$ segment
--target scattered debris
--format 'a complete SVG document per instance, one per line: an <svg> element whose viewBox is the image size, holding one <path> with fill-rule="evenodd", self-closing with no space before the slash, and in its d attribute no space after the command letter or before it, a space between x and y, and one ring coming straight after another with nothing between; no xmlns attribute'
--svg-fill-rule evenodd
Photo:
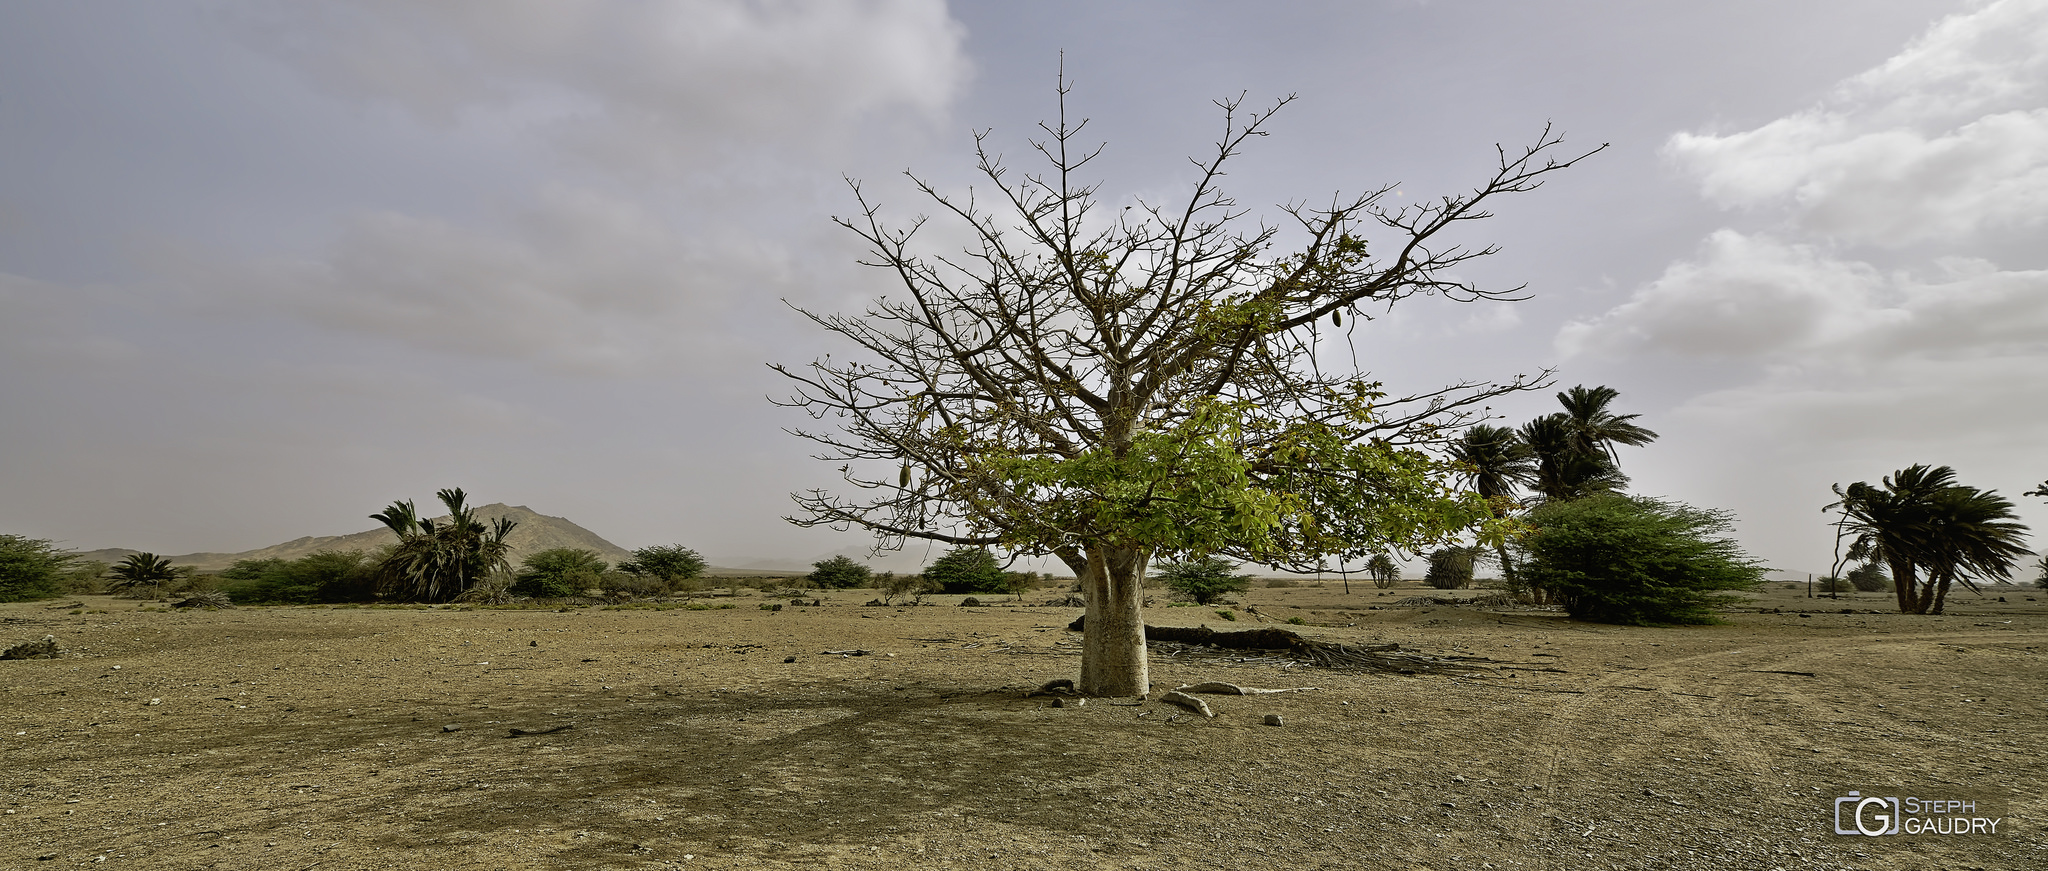
<svg viewBox="0 0 2048 871"><path fill-rule="evenodd" d="M39 641L21 643L0 652L0 660L54 659L62 657L62 652L52 635L47 635Z"/></svg>
<svg viewBox="0 0 2048 871"><path fill-rule="evenodd" d="M180 609L189 608L234 608L231 598L226 593L218 591L196 591L187 594L182 600L172 603L171 607Z"/></svg>
<svg viewBox="0 0 2048 871"><path fill-rule="evenodd" d="M1274 689L1251 688L1229 683L1212 681L1178 687L1177 691L1189 693L1198 693L1232 695L1251 695L1314 691L1317 687L1305 687Z"/></svg>
<svg viewBox="0 0 2048 871"><path fill-rule="evenodd" d="M1212 718L1216 715L1206 702L1198 697L1177 691L1169 691L1160 697L1161 701L1181 706L1200 714L1206 718Z"/></svg>
<svg viewBox="0 0 2048 871"><path fill-rule="evenodd" d="M847 650L832 650L822 651L820 655L855 656L863 656L870 655L872 652L864 649L849 649Z"/></svg>
<svg viewBox="0 0 2048 871"><path fill-rule="evenodd" d="M524 737L550 734L573 728L573 724L565 724L546 728L531 730L519 728L510 728L508 737Z"/></svg>

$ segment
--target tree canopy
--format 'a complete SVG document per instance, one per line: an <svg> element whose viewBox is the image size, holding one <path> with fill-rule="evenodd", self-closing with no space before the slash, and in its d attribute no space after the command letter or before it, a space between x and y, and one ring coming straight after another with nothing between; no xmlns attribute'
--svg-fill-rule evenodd
<svg viewBox="0 0 2048 871"><path fill-rule="evenodd" d="M1432 200L1394 198L1395 185L1280 210L1285 224L1261 223L1220 187L1225 167L1292 97L1263 112L1247 112L1240 100L1221 100L1222 132L1183 199L1105 204L1079 175L1102 148L1083 145L1060 86L1061 113L1032 147L1046 162L1041 173L1014 173L979 134L976 166L988 188L955 194L912 176L928 204L970 242L956 255L924 247L925 218L892 227L862 185L852 185L860 213L840 222L869 245L867 264L887 271L904 295L878 299L861 315L800 313L854 345L856 357L776 369L797 384L787 403L831 424L793 432L820 444L854 496L817 489L796 495L798 525L870 529L887 548L912 538L1059 558L1080 578L1088 608L1080 689L1095 695L1139 695L1149 686L1139 610L1144 573L1151 558L1223 555L1310 572L1328 556L1361 557L1395 545L1415 550L1491 520L1484 501L1447 486L1448 467L1427 449L1479 415L1488 399L1542 383L1542 375L1396 394L1363 372L1325 368L1374 311L1422 295L1465 301L1519 298L1520 288L1489 291L1459 277L1459 267L1496 250L1450 242L1449 230L1486 217L1492 199L1529 190L1582 157L1555 158L1562 140L1547 129L1525 150L1497 150L1497 167L1477 188Z"/></svg>
<svg viewBox="0 0 2048 871"><path fill-rule="evenodd" d="M631 559L620 564L619 570L634 574L649 575L658 578L671 585L697 577L707 568L707 561L696 551L678 544L643 547L633 551Z"/></svg>
<svg viewBox="0 0 2048 871"><path fill-rule="evenodd" d="M974 593L997 593L1006 591L1003 568L992 552L986 548L974 546L962 546L951 549L922 572L924 578L936 586L939 592L951 594Z"/></svg>
<svg viewBox="0 0 2048 871"><path fill-rule="evenodd" d="M62 576L78 559L76 555L58 548L52 541L10 534L0 534L0 602L28 601L53 597L59 594Z"/></svg>
<svg viewBox="0 0 2048 871"><path fill-rule="evenodd" d="M1860 481L1847 486L1833 485L1838 501L1826 509L1842 511L1844 530L1853 536L1849 559L1882 561L1890 567L1896 597L1901 613L1942 614L1948 590L1958 581L1975 592L1977 579L2009 577L2017 561L2033 555L2023 545L2026 528L2016 520L2013 503L1996 493L1958 484L1952 467L1915 464L1885 477L1879 486Z"/></svg>
<svg viewBox="0 0 2048 871"><path fill-rule="evenodd" d="M841 589L865 586L870 582L872 575L869 567L846 556L840 555L813 563L814 571L807 576L809 583L820 588Z"/></svg>
<svg viewBox="0 0 2048 871"><path fill-rule="evenodd" d="M466 503L466 495L460 487L437 491L437 496L451 515L446 521L419 518L411 500L399 501L371 517L383 523L399 537L399 542L380 563L380 594L402 601L445 602L458 597L491 573L509 570L507 537L517 523L503 516L485 524Z"/></svg>

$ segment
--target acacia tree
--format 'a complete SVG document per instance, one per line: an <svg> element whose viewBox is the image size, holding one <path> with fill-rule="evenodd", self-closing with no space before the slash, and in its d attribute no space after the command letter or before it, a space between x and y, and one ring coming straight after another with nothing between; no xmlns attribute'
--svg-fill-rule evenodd
<svg viewBox="0 0 2048 871"><path fill-rule="evenodd" d="M1220 555L1308 572L1322 559L1428 546L1492 520L1484 500L1446 486L1448 467L1431 452L1446 428L1472 422L1490 397L1541 385L1545 377L1466 383L1408 395L1392 395L1361 371L1326 371L1317 352L1347 339L1371 309L1427 294L1463 301L1519 298L1519 289L1489 291L1454 276L1457 267L1496 250L1445 242L1446 231L1486 216L1490 199L1537 188L1544 177L1585 157L1556 157L1562 139L1547 128L1526 150L1498 150L1497 168L1476 189L1427 202L1392 201L1393 184L1319 207L1283 206L1286 229L1258 222L1218 186L1225 166L1291 97L1263 113L1246 113L1240 99L1219 101L1224 129L1184 199L1107 207L1077 174L1101 151L1078 140L1086 121L1069 124L1062 80L1059 119L1039 126L1050 138L1030 143L1048 164L1042 173L1012 173L977 133L977 170L989 187L956 195L911 175L934 211L972 239L959 254L926 253L918 236L927 219L892 227L857 181L850 183L861 213L838 222L866 240L869 265L888 271L905 296L877 300L861 315L801 313L860 348L858 358L774 368L798 384L788 401L833 428L791 430L819 444L856 496L816 489L793 496L801 508L791 523L872 530L886 549L912 538L1059 558L1080 580L1087 608L1080 692L1098 696L1144 695L1150 689L1140 602L1149 560Z"/></svg>

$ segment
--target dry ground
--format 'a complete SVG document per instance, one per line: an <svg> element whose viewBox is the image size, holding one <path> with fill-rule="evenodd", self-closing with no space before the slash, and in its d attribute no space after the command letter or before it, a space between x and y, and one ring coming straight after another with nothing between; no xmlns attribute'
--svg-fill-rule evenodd
<svg viewBox="0 0 2048 871"><path fill-rule="evenodd" d="M1400 644L1497 661L1484 678L1408 677L1155 658L1155 688L1206 680L1318 690L1281 696L1211 698L1220 716L1203 721L1156 701L1104 700L1062 709L1019 691L1078 670L1070 607L860 608L870 590L828 595L823 606L763 612L750 594L725 611L254 608L175 614L98 596L80 600L85 614L44 602L0 606L0 646L54 633L68 658L0 662L0 867L311 869L888 868L1968 869L2048 869L2043 749L2048 743L2048 594L2005 590L2006 604L1963 595L1945 618L1890 615L1883 597L1812 601L1775 586L1760 603L1785 613L1731 612L1729 626L1646 629L1575 624L1548 612L1386 607L1417 589L1340 591L1334 581L1321 588L1256 589L1245 602L1317 639ZM1835 836L1832 799L1849 793L1975 800L1977 816L2003 818L1996 835ZM1228 626L1208 608L1151 609L1154 624Z"/></svg>

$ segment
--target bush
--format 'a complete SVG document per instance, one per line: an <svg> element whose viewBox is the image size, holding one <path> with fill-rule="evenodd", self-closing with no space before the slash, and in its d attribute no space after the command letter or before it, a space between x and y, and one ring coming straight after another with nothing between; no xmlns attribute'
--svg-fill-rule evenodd
<svg viewBox="0 0 2048 871"><path fill-rule="evenodd" d="M62 592L64 576L77 560L76 555L56 548L52 541L8 534L0 536L0 602L27 601L54 597Z"/></svg>
<svg viewBox="0 0 2048 871"><path fill-rule="evenodd" d="M1177 562L1163 563L1157 567L1157 573L1163 583L1177 594L1188 598L1201 605L1210 605L1226 593L1246 591L1253 576L1231 574L1238 566L1214 555Z"/></svg>
<svg viewBox="0 0 2048 871"><path fill-rule="evenodd" d="M1875 563L1864 563L1849 571L1845 578L1858 590L1864 592L1878 592L1892 589L1894 585L1891 579L1883 567Z"/></svg>
<svg viewBox="0 0 2048 871"><path fill-rule="evenodd" d="M1478 549L1471 547L1446 547L1431 553L1428 558L1429 566L1424 578L1425 584L1436 589L1461 589L1472 585Z"/></svg>
<svg viewBox="0 0 2048 871"><path fill-rule="evenodd" d="M241 560L218 574L222 590L240 604L292 604L357 602L373 600L377 577L378 562L358 551L320 551L295 560L272 559Z"/></svg>
<svg viewBox="0 0 2048 871"><path fill-rule="evenodd" d="M1835 593L1850 592L1854 590L1852 583L1846 578L1840 578L1832 576L1826 576L1815 579L1815 589L1822 593Z"/></svg>
<svg viewBox="0 0 2048 871"><path fill-rule="evenodd" d="M921 600L924 595L937 591L937 586L921 575L916 574L899 576L891 572L885 572L878 578L877 589L883 594L885 602L903 596L911 596L914 602Z"/></svg>
<svg viewBox="0 0 2048 871"><path fill-rule="evenodd" d="M543 598L560 598L579 595L589 589L599 586L607 565L594 551L571 548L552 548L526 556L509 592L513 594Z"/></svg>
<svg viewBox="0 0 2048 871"><path fill-rule="evenodd" d="M806 579L814 587L832 589L843 589L866 586L870 583L872 574L868 567L845 556L836 556L813 564L815 569Z"/></svg>
<svg viewBox="0 0 2048 871"><path fill-rule="evenodd" d="M923 575L925 580L937 586L936 591L951 594L999 593L1005 592L1004 572L993 554L984 547L955 547L925 569Z"/></svg>
<svg viewBox="0 0 2048 871"><path fill-rule="evenodd" d="M1517 543L1525 558L1519 571L1527 583L1552 592L1574 618L1611 623L1642 625L1715 622L1713 608L1737 600L1722 591L1749 590L1760 586L1766 568L1743 554L1734 540L1724 537L1733 520L1729 513L1643 497L1604 494L1577 500L1545 503L1526 516L1530 531Z"/></svg>
<svg viewBox="0 0 2048 871"><path fill-rule="evenodd" d="M598 586L600 590L608 595L616 597L654 597L666 594L670 587L669 583L661 578L650 575L630 573L618 570L602 572Z"/></svg>

